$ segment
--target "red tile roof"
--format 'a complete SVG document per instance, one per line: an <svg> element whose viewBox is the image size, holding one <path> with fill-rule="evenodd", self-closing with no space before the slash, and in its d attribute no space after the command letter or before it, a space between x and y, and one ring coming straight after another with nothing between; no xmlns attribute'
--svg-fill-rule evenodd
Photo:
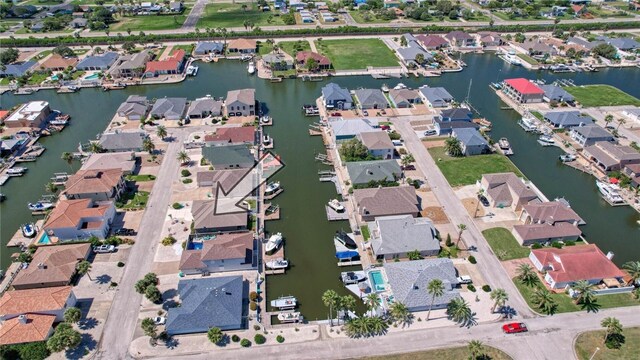
<svg viewBox="0 0 640 360"><path fill-rule="evenodd" d="M255 127L251 126L244 126L242 127L235 127L223 128L219 128L215 134L210 134L205 136L205 142L220 142L222 141L232 143L254 143L255 139Z"/></svg>
<svg viewBox="0 0 640 360"><path fill-rule="evenodd" d="M167 58L163 60L153 61L149 61L146 65L146 72L152 72L177 70L183 61L186 54L183 49L179 49L174 51L172 55Z"/></svg>
<svg viewBox="0 0 640 360"><path fill-rule="evenodd" d="M44 228L48 230L50 229L74 227L78 227L78 224L86 218L102 218L112 206L111 204L105 205L94 205L92 199L81 199L77 200L61 200L51 213L47 221L44 225Z"/></svg>
<svg viewBox="0 0 640 360"><path fill-rule="evenodd" d="M517 91L522 94L544 94L544 91L536 85L528 80L524 78L517 78L513 79L506 79L505 82Z"/></svg>
<svg viewBox="0 0 640 360"><path fill-rule="evenodd" d="M32 312L37 313L39 312L52 311L63 309L72 292L72 286L62 286L58 287L52 287L33 289L6 291L0 300L0 315L20 314ZM36 263L31 266L37 266Z"/></svg>
<svg viewBox="0 0 640 360"><path fill-rule="evenodd" d="M0 120L2 120L8 116L10 112L11 111L5 110L0 110Z"/></svg>
<svg viewBox="0 0 640 360"><path fill-rule="evenodd" d="M442 36L436 35L417 35L416 38L420 41L422 42L425 47L430 48L439 47L447 45L449 43Z"/></svg>
<svg viewBox="0 0 640 360"><path fill-rule="evenodd" d="M318 63L320 65L325 65L327 66L331 65L331 61L325 56L321 55L321 54L309 51L301 51L296 54L296 62L301 63L306 63L310 59L315 59Z"/></svg>
<svg viewBox="0 0 640 360"><path fill-rule="evenodd" d="M612 278L622 278L625 274L610 260L606 256L594 243L589 245L569 246L561 249L551 248L532 250L532 253L544 267L552 267L547 272L555 282L563 283L568 282L575 282L581 280L586 280Z"/></svg>
<svg viewBox="0 0 640 360"><path fill-rule="evenodd" d="M5 345L26 343L46 340L51 331L52 326L56 318L56 315L27 314L23 324L19 317L17 317L4 321L0 327L0 345Z"/></svg>

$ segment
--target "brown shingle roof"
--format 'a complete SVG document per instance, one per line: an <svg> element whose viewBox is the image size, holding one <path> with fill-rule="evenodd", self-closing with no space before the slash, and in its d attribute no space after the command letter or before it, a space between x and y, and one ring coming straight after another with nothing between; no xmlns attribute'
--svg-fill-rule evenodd
<svg viewBox="0 0 640 360"><path fill-rule="evenodd" d="M378 188L364 189L357 189L353 192L356 202L361 209L362 215L370 216L387 215L391 215L414 214L418 212L418 202L414 187L410 186L401 186L397 187Z"/></svg>
<svg viewBox="0 0 640 360"><path fill-rule="evenodd" d="M549 202L534 204L530 204L524 205L524 210L530 215L534 222L543 222L548 221L552 223L557 222L573 221L582 222L581 218L578 214L565 204L555 201Z"/></svg>
<svg viewBox="0 0 640 360"><path fill-rule="evenodd" d="M211 229L247 226L248 220L248 213L234 213L214 215L215 209L215 200L197 200L193 202L191 210L194 220L195 229Z"/></svg>
<svg viewBox="0 0 640 360"><path fill-rule="evenodd" d="M359 136L364 146L369 150L383 150L395 148L389 136L386 132L382 131L372 131L370 132L363 132L359 134Z"/></svg>
<svg viewBox="0 0 640 360"><path fill-rule="evenodd" d="M205 142L218 142L241 143L249 143L253 144L255 141L255 127L251 126L243 126L239 127L219 128L215 134L209 134L205 136Z"/></svg>
<svg viewBox="0 0 640 360"><path fill-rule="evenodd" d="M517 201L521 198L529 199L533 199L537 198L536 193L525 185L514 173L497 173L495 174L484 174L483 178L487 181L488 185L487 194L492 198L494 202L503 202L508 201L512 202Z"/></svg>
<svg viewBox="0 0 640 360"><path fill-rule="evenodd" d="M318 63L318 65L322 65L327 66L331 65L331 63L330 59L325 56L321 55L321 54L310 51L301 51L296 54L296 62L306 64L306 62L310 59L315 59Z"/></svg>
<svg viewBox="0 0 640 360"><path fill-rule="evenodd" d="M230 49L238 49L242 50L251 49L256 49L257 45L256 41L251 39L237 38L239 39L236 39L230 40L227 47Z"/></svg>
<svg viewBox="0 0 640 360"><path fill-rule="evenodd" d="M81 244L74 244L40 247L35 253L32 261L29 267L20 271L16 277L12 284L15 288L19 288L23 289L28 288L43 287L42 284L55 283L68 283L76 271L76 265L81 260L86 259L90 249L90 243L83 243Z"/></svg>
<svg viewBox="0 0 640 360"><path fill-rule="evenodd" d="M90 170L81 170L69 177L66 183L66 188L65 193L70 194L105 193L110 192L117 186L121 179L123 174L122 170L118 168L112 169Z"/></svg>
<svg viewBox="0 0 640 360"><path fill-rule="evenodd" d="M90 218L103 217L108 210L113 205L109 204L103 204L94 206L92 199L81 199L77 200L60 200L51 213L47 221L44 225L45 229L73 227L77 228L84 218Z"/></svg>
<svg viewBox="0 0 640 360"><path fill-rule="evenodd" d="M219 235L214 239L204 241L202 250L188 250L183 252L180 263L180 270L206 268L204 261L208 261L228 259L245 259L246 262L251 262L253 251L253 245L254 241L253 234L249 232L244 232L240 233L228 233Z"/></svg>
<svg viewBox="0 0 640 360"><path fill-rule="evenodd" d="M199 185L203 182L209 182L213 183L212 188L212 193L215 194L217 193L217 189L218 183L221 184L223 189L227 192L232 189L235 184L247 173L249 169L228 169L226 170L202 171L197 173L196 178Z"/></svg>
<svg viewBox="0 0 640 360"><path fill-rule="evenodd" d="M72 292L72 286L61 286L59 287L53 287L33 289L8 291L0 299L0 315L15 314L21 314L33 312L35 313L63 309Z"/></svg>
<svg viewBox="0 0 640 360"><path fill-rule="evenodd" d="M548 224L537 224L515 225L513 229L525 242L536 240L541 241L556 238L577 238L582 234L580 229L578 227L565 222L561 222L554 225Z"/></svg>
<svg viewBox="0 0 640 360"><path fill-rule="evenodd" d="M56 315L27 314L23 324L21 318L17 317L4 321L0 327L0 345L5 345L26 343L46 340L51 331L52 326L56 318Z"/></svg>
<svg viewBox="0 0 640 360"><path fill-rule="evenodd" d="M49 69L66 68L70 66L73 67L78 63L78 58L74 57L65 58L57 54L52 54L48 59L41 63L40 68Z"/></svg>

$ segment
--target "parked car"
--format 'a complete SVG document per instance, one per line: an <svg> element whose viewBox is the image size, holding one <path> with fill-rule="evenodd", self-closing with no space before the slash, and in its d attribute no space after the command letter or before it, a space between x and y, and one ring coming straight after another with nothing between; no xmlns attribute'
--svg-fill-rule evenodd
<svg viewBox="0 0 640 360"><path fill-rule="evenodd" d="M339 112L335 112L331 114L331 116L338 117L342 116L343 115Z"/></svg>
<svg viewBox="0 0 640 360"><path fill-rule="evenodd" d="M93 251L96 253L109 253L114 252L116 248L115 247L114 245L108 245L104 244L106 245L102 245L94 247Z"/></svg>
<svg viewBox="0 0 640 360"><path fill-rule="evenodd" d="M401 170L414 170L416 169L414 165L410 164L408 165L400 167L403 169Z"/></svg>
<svg viewBox="0 0 640 360"><path fill-rule="evenodd" d="M472 282L472 280L470 276L466 275L462 275L462 276L457 277L458 282L461 284L471 284Z"/></svg>
<svg viewBox="0 0 640 360"><path fill-rule="evenodd" d="M478 200L481 202L484 207L489 207L490 205L490 204L487 198L483 195L479 194L478 196Z"/></svg>
<svg viewBox="0 0 640 360"><path fill-rule="evenodd" d="M368 111L367 110L363 110L363 116L369 116Z"/></svg>
<svg viewBox="0 0 640 360"><path fill-rule="evenodd" d="M166 322L166 317L158 316L156 317L154 317L153 320L156 326L157 325L164 325Z"/></svg>
<svg viewBox="0 0 640 360"><path fill-rule="evenodd" d="M379 127L383 130L390 130L390 126L388 125L382 125Z"/></svg>
<svg viewBox="0 0 640 360"><path fill-rule="evenodd" d="M424 136L432 136L437 135L437 131L434 129L429 129L424 132Z"/></svg>
<svg viewBox="0 0 640 360"><path fill-rule="evenodd" d="M525 324L523 323L513 322L515 323L509 323L502 326L503 332L509 334L514 333L527 332L528 330Z"/></svg>
<svg viewBox="0 0 640 360"><path fill-rule="evenodd" d="M130 236L135 235L135 231L133 229L125 228L121 228L115 231L115 235L120 236Z"/></svg>

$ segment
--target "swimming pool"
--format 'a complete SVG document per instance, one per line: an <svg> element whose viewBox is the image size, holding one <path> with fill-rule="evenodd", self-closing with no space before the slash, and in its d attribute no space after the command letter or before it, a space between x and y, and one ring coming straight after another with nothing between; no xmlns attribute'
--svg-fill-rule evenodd
<svg viewBox="0 0 640 360"><path fill-rule="evenodd" d="M373 289L377 292L381 292L386 290L385 282L382 274L380 270L376 270L374 271L370 271L369 274L370 281Z"/></svg>
<svg viewBox="0 0 640 360"><path fill-rule="evenodd" d="M85 77L84 79L87 80L94 80L99 78L99 74L98 73L94 73L90 75Z"/></svg>
<svg viewBox="0 0 640 360"><path fill-rule="evenodd" d="M46 245L51 244L51 241L46 232L44 232L42 236L40 238L37 243L41 245Z"/></svg>
<svg viewBox="0 0 640 360"><path fill-rule="evenodd" d="M187 248L187 250L201 250L203 247L203 243L201 242L189 242Z"/></svg>

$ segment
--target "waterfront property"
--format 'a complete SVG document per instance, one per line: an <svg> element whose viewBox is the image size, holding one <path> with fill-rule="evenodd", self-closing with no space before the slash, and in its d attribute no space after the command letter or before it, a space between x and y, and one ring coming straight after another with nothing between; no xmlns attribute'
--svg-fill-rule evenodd
<svg viewBox="0 0 640 360"><path fill-rule="evenodd" d="M512 79L508 79L504 80L504 87L503 89L504 93L519 103L538 103L543 101L544 91L534 83L524 78L516 78Z"/></svg>
<svg viewBox="0 0 640 360"><path fill-rule="evenodd" d="M631 165L626 165L623 170L624 174L629 177L631 182L630 185L635 188L636 188L640 187L640 164L629 164Z"/></svg>
<svg viewBox="0 0 640 360"><path fill-rule="evenodd" d="M307 69L311 60L315 61L316 67L317 65L317 70L326 71L331 69L331 60L325 56L311 51L298 51L295 56L296 62L299 68Z"/></svg>
<svg viewBox="0 0 640 360"><path fill-rule="evenodd" d="M227 116L253 116L257 115L256 106L255 89L243 89L239 90L228 91L225 104L225 108Z"/></svg>
<svg viewBox="0 0 640 360"><path fill-rule="evenodd" d="M115 207L112 202L107 202L95 203L90 199L80 199L78 200L60 200L50 214L43 227L49 238L56 237L58 241L83 240L94 236L100 239L106 238L116 214Z"/></svg>
<svg viewBox="0 0 640 360"><path fill-rule="evenodd" d="M69 68L74 68L78 62L78 57L64 57L58 54L52 54L39 64L38 68L42 70L59 71L63 71Z"/></svg>
<svg viewBox="0 0 640 360"><path fill-rule="evenodd" d="M410 108L414 105L420 104L423 102L419 91L410 89L391 89L389 92L389 97L393 105L397 108Z"/></svg>
<svg viewBox="0 0 640 360"><path fill-rule="evenodd" d="M352 139L365 132L382 131L378 128L378 124L376 120L366 119L352 119L346 120L341 118L339 119L331 119L328 123L334 142Z"/></svg>
<svg viewBox="0 0 640 360"><path fill-rule="evenodd" d="M373 38L369 39L344 39L315 41L316 47L320 53L328 57L336 70L348 70L365 69L369 67L399 67L398 59L385 43L380 39Z"/></svg>
<svg viewBox="0 0 640 360"><path fill-rule="evenodd" d="M363 221L372 221L377 217L381 216L400 215L409 215L416 217L419 211L418 201L414 187L406 186L381 188L361 189L357 189L353 191L353 196L355 200L358 214L360 215Z"/></svg>
<svg viewBox="0 0 640 360"><path fill-rule="evenodd" d="M121 152L136 152L142 150L143 143L147 136L146 132L140 131L119 131L117 130L114 132L103 133L98 141L99 145L103 151L112 153Z"/></svg>
<svg viewBox="0 0 640 360"><path fill-rule="evenodd" d="M387 99L383 92L379 89L358 89L354 91L354 95L357 101L359 109L384 109L389 107Z"/></svg>
<svg viewBox="0 0 640 360"><path fill-rule="evenodd" d="M34 313L53 316L56 323L64 320L63 316L66 309L75 306L77 300L71 286L60 286L58 287L51 287L8 291L4 293L0 299L0 320L5 321L25 314Z"/></svg>
<svg viewBox="0 0 640 360"><path fill-rule="evenodd" d="M431 87L424 85L418 89L424 103L430 107L437 108L447 107L454 101L454 97L443 87Z"/></svg>
<svg viewBox="0 0 640 360"><path fill-rule="evenodd" d="M391 260L397 258L408 258L408 253L417 252L421 257L437 256L440 250L439 240L436 238L437 232L431 220L427 218L415 218L410 215L400 215L396 216L390 216L376 217L374 221L368 223L371 236L370 241L372 251L377 259Z"/></svg>
<svg viewBox="0 0 640 360"><path fill-rule="evenodd" d="M154 119L177 120L181 120L185 112L187 99L185 98L169 98L165 97L157 100L156 101L151 109L149 116Z"/></svg>
<svg viewBox="0 0 640 360"><path fill-rule="evenodd" d="M145 77L156 77L160 75L173 75L180 74L184 70L184 66L186 58L186 52L182 49L174 50L174 51L171 55L164 59L158 60L150 61L146 63L145 73Z"/></svg>
<svg viewBox="0 0 640 360"><path fill-rule="evenodd" d="M95 170L116 168L120 168L125 176L131 174L135 171L137 160L134 152L115 152L113 153L94 153L89 155L89 157L85 158L80 169L81 170Z"/></svg>
<svg viewBox="0 0 640 360"><path fill-rule="evenodd" d="M122 170L118 168L112 169L86 170L81 170L70 176L66 182L65 186L64 195L69 199L91 199L95 201L99 201L118 200L120 196L124 191L126 186Z"/></svg>
<svg viewBox="0 0 640 360"><path fill-rule="evenodd" d="M421 66L426 62L429 62L433 60L433 55L429 52L425 50L414 36L410 34L406 34L402 36L407 40L407 46L397 48L396 52L398 56L407 67L413 68Z"/></svg>
<svg viewBox="0 0 640 360"><path fill-rule="evenodd" d="M442 36L433 34L429 35L419 34L421 35L416 35L417 40L421 43L424 48L428 50L439 50L443 48L448 47L449 45L448 41L444 38Z"/></svg>
<svg viewBox="0 0 640 360"><path fill-rule="evenodd" d="M41 342L47 340L53 333L53 326L55 319L55 315L46 315L34 313L27 313L2 322L0 329L0 345L4 346L31 343L32 342Z"/></svg>
<svg viewBox="0 0 640 360"><path fill-rule="evenodd" d="M483 174L481 181L481 186L492 207L511 207L514 211L518 211L525 205L540 202L538 196L523 179L520 178L513 173L498 173L494 174Z"/></svg>
<svg viewBox="0 0 640 360"><path fill-rule="evenodd" d="M24 75L29 71L36 65L36 61L26 61L24 62L14 63L5 65L4 69L0 69L0 78L8 77L11 78L11 77L15 78L20 77Z"/></svg>
<svg viewBox="0 0 640 360"><path fill-rule="evenodd" d="M615 139L612 134L603 128L598 125L594 124L588 124L583 126L578 126L571 129L570 133L570 137L575 141L581 146L584 147L593 145L597 142L603 142L601 141L611 142L615 142Z"/></svg>
<svg viewBox="0 0 640 360"><path fill-rule="evenodd" d="M215 134L207 134L204 139L205 143L208 145L212 145L216 146L220 145L237 144L255 145L256 141L256 129L252 126L244 126L240 127L230 127L218 128Z"/></svg>
<svg viewBox="0 0 640 360"><path fill-rule="evenodd" d="M238 39L233 39L228 42L227 46L227 50L229 53L246 54L253 54L257 52L257 45L256 40L250 39L240 38L236 38Z"/></svg>
<svg viewBox="0 0 640 360"><path fill-rule="evenodd" d="M377 158L386 159L392 159L394 154L395 149L393 144L387 132L383 131L371 131L367 132L362 132L357 135L357 137L368 150L369 154Z"/></svg>
<svg viewBox="0 0 640 360"><path fill-rule="evenodd" d="M217 188L220 184L226 192L231 189L238 181L247 174L247 169L228 169L226 170L200 171L196 175L196 180L199 187L212 187L212 193L217 193Z"/></svg>
<svg viewBox="0 0 640 360"><path fill-rule="evenodd" d="M117 110L118 116L126 118L128 120L141 120L146 118L147 112L149 109L149 103L147 97L143 96L134 95L130 95L125 102L122 103Z"/></svg>
<svg viewBox="0 0 640 360"><path fill-rule="evenodd" d="M98 55L94 55L88 56L79 61L76 67L77 70L88 71L105 71L109 70L119 57L119 54L115 52L108 52Z"/></svg>
<svg viewBox="0 0 640 360"><path fill-rule="evenodd" d="M565 88L568 92L574 96L577 102L584 107L612 106L629 105L640 106L640 99L639 99L612 86L608 85L585 85L581 86L574 86Z"/></svg>
<svg viewBox="0 0 640 360"><path fill-rule="evenodd" d="M455 267L450 259L440 258L436 259L431 259L397 262L387 262L384 267L388 280L388 286L393 294L394 300L403 304L412 312L421 311L425 311L430 308L435 309L440 309L445 308L452 300L460 297L459 291L454 288L458 285ZM428 292L428 283L435 279L441 280L445 288L443 295L436 297L432 304L432 297Z"/></svg>
<svg viewBox="0 0 640 360"><path fill-rule="evenodd" d="M573 103L575 100L575 98L563 88L559 86L555 85L541 85L539 86L544 92L543 101L550 102L563 103L561 102L569 103Z"/></svg>
<svg viewBox="0 0 640 360"><path fill-rule="evenodd" d="M617 287L621 287L625 284L622 280L625 275L611 260L613 257L613 253L604 254L595 244L590 244L586 245L569 246L561 249L552 248L536 249L532 250L529 258L538 270L545 273L544 278L551 288L558 289L564 289L579 281L585 280L592 284L597 285L604 281L610 285L617 283Z"/></svg>
<svg viewBox="0 0 640 360"><path fill-rule="evenodd" d="M255 162L255 159L249 148L244 144L233 144L235 145L219 146L206 146L202 148L202 152L203 158L217 170L240 168L252 168Z"/></svg>
<svg viewBox="0 0 640 360"><path fill-rule="evenodd" d="M582 115L579 111L552 111L544 114L544 120L550 123L554 128L565 129L581 126L588 124L592 124L594 120L590 116L586 115Z"/></svg>
<svg viewBox="0 0 640 360"><path fill-rule="evenodd" d="M210 41L201 41L196 44L194 51L194 55L199 56L207 55L212 54L218 55L223 53L224 49L224 44L220 42Z"/></svg>
<svg viewBox="0 0 640 360"><path fill-rule="evenodd" d="M53 246L47 246L39 247L33 255L32 265L20 271L12 283L13 289L18 290L51 287L65 286L69 284L76 273L76 265L81 261L85 260L91 251L91 244L87 243L71 244Z"/></svg>
<svg viewBox="0 0 640 360"><path fill-rule="evenodd" d="M243 316L245 312L245 302L247 295L246 284L241 276L227 276L202 279L179 280L178 289L181 306L172 308L168 311L166 330L169 335L174 335L206 332L213 327L217 327L223 330L235 330L243 328Z"/></svg>
<svg viewBox="0 0 640 360"><path fill-rule="evenodd" d="M257 268L257 256L256 249L257 245L252 232L241 232L216 235L212 234L203 234L188 240L186 248L182 253L179 266L180 271L187 275L202 274L231 271L251 270Z"/></svg>
<svg viewBox="0 0 640 360"><path fill-rule="evenodd" d="M40 128L51 112L48 101L32 101L22 105L10 115L4 119L4 124L9 128L19 128L21 127L35 129Z"/></svg>
<svg viewBox="0 0 640 360"><path fill-rule="evenodd" d="M439 116L434 119L434 128L438 135L449 135L456 129L479 129L478 125L472 122L472 114L469 110L462 108L444 109Z"/></svg>
<svg viewBox="0 0 640 360"><path fill-rule="evenodd" d="M295 65L293 58L289 55L285 53L270 53L262 56L262 61L266 67L273 71L285 71L293 69Z"/></svg>
<svg viewBox="0 0 640 360"><path fill-rule="evenodd" d="M114 78L133 77L140 77L143 75L146 68L146 63L151 60L153 53L149 50L145 49L138 53L121 56L117 61L110 71L110 73Z"/></svg>
<svg viewBox="0 0 640 360"><path fill-rule="evenodd" d="M352 108L352 98L350 93L348 89L340 87L337 83L329 83L322 88L322 97L324 106L328 109L348 110Z"/></svg>
<svg viewBox="0 0 640 360"><path fill-rule="evenodd" d="M578 227L566 222L554 222L552 219L544 223L535 223L520 225L514 225L512 232L515 239L523 246L528 246L537 243L548 243L574 241L578 240L582 233Z"/></svg>
<svg viewBox="0 0 640 360"><path fill-rule="evenodd" d="M452 135L459 140L462 151L465 156L479 155L486 153L490 151L489 145L488 143L479 131L474 128L457 128L453 130Z"/></svg>
<svg viewBox="0 0 640 360"><path fill-rule="evenodd" d="M248 217L248 213L244 212L217 214L215 213L216 200L195 200L192 205L191 209L191 213L193 217L193 225L195 233L206 234L220 232L242 231L248 229L249 222Z"/></svg>
<svg viewBox="0 0 640 360"><path fill-rule="evenodd" d="M367 161L351 162L345 163L351 184L355 187L360 186L365 186L369 184L376 184L383 181L395 181L402 177L402 171L397 161L393 160L377 160L373 161Z"/></svg>
<svg viewBox="0 0 640 360"><path fill-rule="evenodd" d="M211 116L217 117L222 115L222 111L223 101L216 100L211 97L207 96L208 97L198 98L191 102L187 111L187 116L191 119L205 118Z"/></svg>
<svg viewBox="0 0 640 360"><path fill-rule="evenodd" d="M613 142L599 141L590 146L586 146L583 151L583 155L600 169L605 172L618 171L622 170L626 165L635 164L640 164L640 153L631 147L612 143Z"/></svg>
<svg viewBox="0 0 640 360"><path fill-rule="evenodd" d="M452 31L443 36L449 43L453 47L471 47L475 46L475 38L469 34L465 32L461 31Z"/></svg>

